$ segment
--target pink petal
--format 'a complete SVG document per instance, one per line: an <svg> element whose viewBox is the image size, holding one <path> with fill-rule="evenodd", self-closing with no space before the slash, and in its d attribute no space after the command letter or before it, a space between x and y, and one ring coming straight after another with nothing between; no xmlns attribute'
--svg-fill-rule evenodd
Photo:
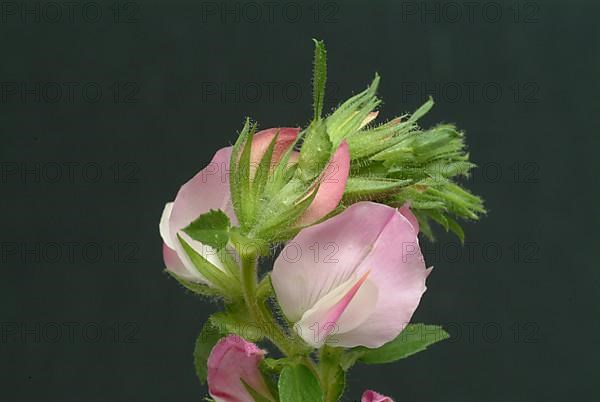
<svg viewBox="0 0 600 402"><path fill-rule="evenodd" d="M417 219L412 212L410 208L410 204L409 203L405 203L400 209L399 207L399 212L410 222L413 227L415 232L418 233L420 229L419 223Z"/></svg>
<svg viewBox="0 0 600 402"><path fill-rule="evenodd" d="M163 258L167 269L175 274L180 277L184 279L196 282L202 280L202 278L197 272L191 273L187 269L177 254L177 252L169 247L166 243L163 243Z"/></svg>
<svg viewBox="0 0 600 402"><path fill-rule="evenodd" d="M294 239L288 242L274 263L272 278L279 302L286 316L293 322L298 321L306 311L314 306L316 302L333 289L350 279L355 272L356 265L367 256L380 233L382 225L390 219L392 208L373 208L370 212L360 207L370 203L356 203L340 214L319 224L303 229ZM361 231L356 231L356 221L361 221Z"/></svg>
<svg viewBox="0 0 600 402"><path fill-rule="evenodd" d="M333 156L330 162L323 173L319 189L312 203L300 218L298 224L302 226L309 225L319 220L337 208L343 196L350 169L350 157L349 148L347 142L343 141Z"/></svg>
<svg viewBox="0 0 600 402"><path fill-rule="evenodd" d="M208 165L181 187L177 195L173 204L170 220L170 235L176 241L176 234L200 215L214 209L222 209L231 219L235 219L229 189L229 165L231 154L231 147L227 147L219 150Z"/></svg>
<svg viewBox="0 0 600 402"><path fill-rule="evenodd" d="M371 390L368 390L363 393L361 400L361 402L393 402L393 400L389 397L383 395Z"/></svg>
<svg viewBox="0 0 600 402"><path fill-rule="evenodd" d="M253 344L236 335L230 335L220 340L213 348L208 359L208 374L207 378L210 395L218 402L255 402L242 383L242 379L257 392L266 397L272 398L258 367L264 356L265 352Z"/></svg>
<svg viewBox="0 0 600 402"><path fill-rule="evenodd" d="M207 282L199 274L177 239L179 233L194 249L217 267L223 268L215 250L196 241L180 231L200 215L214 209L221 209L228 215L234 224L237 222L233 209L229 189L229 165L231 153L231 147L219 149L208 165L182 186L177 194L174 202L165 206L160 226L161 234L166 245L174 251L187 271L187 275L181 275L185 278L201 282ZM170 267L166 259L165 264Z"/></svg>
<svg viewBox="0 0 600 402"><path fill-rule="evenodd" d="M409 221L394 208L370 202L361 202L353 205L339 215L314 226L302 230L282 251L275 263L271 279L284 314L292 321L307 325L305 314L313 314L315 309L330 308L342 300L343 294L337 295L338 288L353 278L358 278L370 271L367 279L353 298L358 298L363 289L373 286L377 289L360 303L350 302L338 318L336 332L329 336L327 343L337 346L350 347L361 345L369 347L378 347L395 338L407 324L416 308L425 289L426 268L418 244L417 235ZM368 306L373 299L373 294L377 295L373 309ZM332 294L339 298L332 304ZM328 301L326 307L321 300Z"/></svg>
<svg viewBox="0 0 600 402"><path fill-rule="evenodd" d="M278 137L274 149L272 157L272 166L278 163L285 153L295 142L301 128L285 127L280 128L273 128L262 130L256 133L253 138L251 153L251 163L254 167L258 165L268 148L274 136L278 133Z"/></svg>
<svg viewBox="0 0 600 402"><path fill-rule="evenodd" d="M361 325L348 332L335 334L330 341L346 347L352 347L361 345L371 348L377 348L394 339L406 326L409 322L420 301L422 294L426 291L425 281L429 273L426 267L419 245L417 235L409 221L402 214L395 213L382 231L373 251L361 262L361 269L373 268L369 278L377 284L380 295L375 310Z"/></svg>

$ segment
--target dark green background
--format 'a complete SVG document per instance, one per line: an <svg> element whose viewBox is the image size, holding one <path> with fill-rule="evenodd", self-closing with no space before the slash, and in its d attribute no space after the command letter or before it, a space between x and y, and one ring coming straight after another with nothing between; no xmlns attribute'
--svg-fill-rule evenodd
<svg viewBox="0 0 600 402"><path fill-rule="evenodd" d="M285 2L269 17L265 3L254 3L264 15L257 21L243 2L228 3L226 17L205 13L224 4L198 1L95 3L103 13L96 23L90 8L85 21L80 8L56 21L46 2L12 2L18 6L41 7L26 15L0 14L0 105L1 211L0 398L4 401L200 401L205 392L195 377L191 357L194 341L206 316L217 308L187 293L163 273L158 222L164 203L172 199L180 185L207 164L215 150L234 141L246 115L264 127L305 124L310 117L311 37L324 38L329 49L329 107L364 88L377 70L382 76L383 120L416 109L431 93L438 102L423 124L452 121L467 132L471 158L481 166L466 185L485 199L490 214L479 223L466 225L467 247L459 249L454 238L441 233L437 244L423 243L429 262L436 267L414 321L445 324L453 338L394 365L357 367L349 378L348 400L357 400L365 387L408 401L596 401L599 322L597 245L598 128L599 4L593 1L484 2L467 15L474 3L384 1L299 3ZM71 98L63 91L70 84L77 88ZM12 87L30 92L12 96Z"/></svg>

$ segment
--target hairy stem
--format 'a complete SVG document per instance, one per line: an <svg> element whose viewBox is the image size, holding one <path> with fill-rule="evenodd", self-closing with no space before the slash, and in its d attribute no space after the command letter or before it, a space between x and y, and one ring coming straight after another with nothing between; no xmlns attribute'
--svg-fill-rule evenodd
<svg viewBox="0 0 600 402"><path fill-rule="evenodd" d="M324 402L337 402L340 391L339 385L341 370L340 372L339 363L340 355L339 351L325 345L319 350L319 358L318 373L322 388L324 392ZM342 379L342 388L343 386L343 377Z"/></svg>
<svg viewBox="0 0 600 402"><path fill-rule="evenodd" d="M298 353L298 349L292 340L288 338L271 313L257 298L257 257L254 255L242 255L242 283L244 299L252 318L263 334L266 337L283 353L287 356L292 356Z"/></svg>

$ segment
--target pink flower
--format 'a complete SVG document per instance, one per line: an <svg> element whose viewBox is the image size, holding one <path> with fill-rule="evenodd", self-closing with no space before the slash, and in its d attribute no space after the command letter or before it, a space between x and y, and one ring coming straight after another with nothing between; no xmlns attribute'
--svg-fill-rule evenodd
<svg viewBox="0 0 600 402"><path fill-rule="evenodd" d="M376 392L371 390L368 390L363 393L361 400L361 402L394 402L391 398L380 394Z"/></svg>
<svg viewBox="0 0 600 402"><path fill-rule="evenodd" d="M214 249L192 239L181 230L199 216L213 209L222 209L236 225L237 222L231 200L228 174L232 147L227 147L219 150L208 165L181 187L174 201L166 204L160 222L160 232L164 242L163 255L167 269L185 279L197 282L207 282L197 271L177 239L178 234L206 259L220 269L224 269L223 265ZM300 219L300 224L310 224L321 218L336 208L342 198L349 170L350 157L347 144L343 143L334 154L315 199ZM300 129L284 127L262 130L254 135L251 152L251 165L257 166L275 135L279 132L272 160L274 164L280 161L284 154L294 143Z"/></svg>
<svg viewBox="0 0 600 402"><path fill-rule="evenodd" d="M254 399L247 390L242 381L269 400L273 399L266 385L258 367L263 358L265 352L252 343L248 342L236 335L230 335L220 340L213 348L208 359L208 372L207 379L210 395L218 402L254 402Z"/></svg>
<svg viewBox="0 0 600 402"><path fill-rule="evenodd" d="M351 206L339 215L314 226L302 230L282 251L275 263L272 275L272 282L281 308L289 320L295 323L294 329L310 346L319 347L325 343L345 347L365 346L374 349L394 339L404 329L418 305L426 288L425 281L428 274L418 241L418 223L407 206L399 210L380 204L369 202L361 202Z"/></svg>

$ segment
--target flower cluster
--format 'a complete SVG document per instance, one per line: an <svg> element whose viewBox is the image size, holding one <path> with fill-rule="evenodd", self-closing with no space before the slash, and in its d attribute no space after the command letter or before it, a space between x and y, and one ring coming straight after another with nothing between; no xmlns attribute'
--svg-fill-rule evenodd
<svg viewBox="0 0 600 402"><path fill-rule="evenodd" d="M326 72L324 43L315 41L314 118L306 128L284 127L256 131L256 126L247 121L235 145L218 150L209 164L179 189L174 201L166 204L160 223L164 259L168 272L186 288L198 294L221 299L225 310L212 315L204 326L196 344L194 358L199 379L208 382L209 394L215 402L276 401L337 401L343 394L346 374L355 363L380 364L407 357L448 336L438 325L409 324L426 288L426 280L431 271L423 260L418 237L421 230L431 238L430 219L463 237L462 229L452 217L476 219L484 210L480 199L463 189L454 179L473 168L464 149L463 134L448 124L423 131L416 122L431 106L431 100L416 112L376 126L378 76L365 91L349 99L326 117L322 117ZM272 269L260 274L258 261L276 249L280 250ZM361 401L381 402L393 400L373 391L365 391ZM276 357L266 357L258 342L270 344Z"/></svg>

